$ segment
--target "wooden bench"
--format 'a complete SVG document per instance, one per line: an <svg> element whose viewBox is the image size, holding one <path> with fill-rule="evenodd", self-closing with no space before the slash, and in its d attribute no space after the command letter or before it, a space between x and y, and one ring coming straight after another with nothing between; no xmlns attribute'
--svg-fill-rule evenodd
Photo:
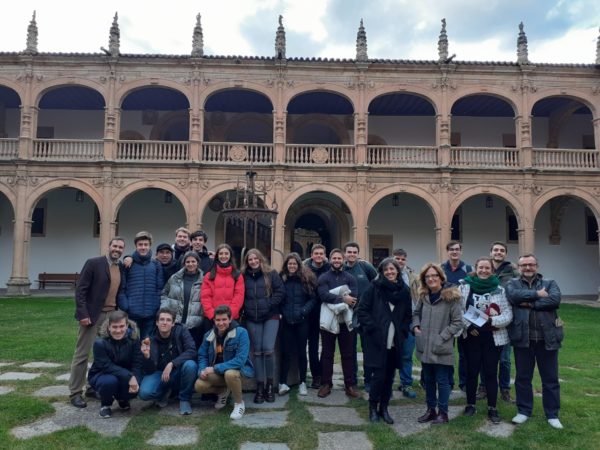
<svg viewBox="0 0 600 450"><path fill-rule="evenodd" d="M79 273L52 273L42 272L38 276L39 289L45 289L46 285L55 284L67 284L72 285L74 288L79 278Z"/></svg>

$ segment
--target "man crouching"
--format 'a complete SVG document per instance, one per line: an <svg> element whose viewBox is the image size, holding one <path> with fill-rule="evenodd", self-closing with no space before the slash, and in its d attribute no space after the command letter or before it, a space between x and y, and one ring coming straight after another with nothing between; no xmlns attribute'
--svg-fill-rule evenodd
<svg viewBox="0 0 600 450"><path fill-rule="evenodd" d="M141 400L155 400L158 407L165 407L168 402L169 391L178 392L180 401L180 414L187 415L193 413L190 401L197 372L197 365L195 360L196 350L194 341L187 328L175 323L176 313L170 309L162 308L156 313L156 332L142 341L141 350L144 357L143 367L144 377L140 387L139 396Z"/></svg>
<svg viewBox="0 0 600 450"><path fill-rule="evenodd" d="M228 305L220 305L215 309L214 328L205 334L198 353L199 378L195 384L195 391L205 394L209 393L218 394L218 398L215 404L215 409L222 409L226 404L230 393L232 392L235 404L230 418L236 420L243 417L245 410L245 406L242 396L242 383L241 376L249 378L254 377L254 370L249 357L249 351L250 345L247 331L231 318L232 312Z"/></svg>

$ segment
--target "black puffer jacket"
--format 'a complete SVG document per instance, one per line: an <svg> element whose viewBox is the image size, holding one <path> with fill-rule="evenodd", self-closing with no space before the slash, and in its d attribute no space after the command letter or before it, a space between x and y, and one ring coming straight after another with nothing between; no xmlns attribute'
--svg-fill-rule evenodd
<svg viewBox="0 0 600 450"><path fill-rule="evenodd" d="M316 303L315 293L311 295L306 292L301 282L300 277L289 275L284 283L285 291L285 297L281 305L281 312L285 321L290 324L295 324L300 323L306 320L311 310L315 307Z"/></svg>
<svg viewBox="0 0 600 450"><path fill-rule="evenodd" d="M246 319L255 322L263 322L274 316L279 314L279 306L285 295L285 290L281 279L274 269L268 274L271 283L270 296L267 295L264 276L261 270L254 272L248 268L244 274L245 291L244 306L244 315Z"/></svg>

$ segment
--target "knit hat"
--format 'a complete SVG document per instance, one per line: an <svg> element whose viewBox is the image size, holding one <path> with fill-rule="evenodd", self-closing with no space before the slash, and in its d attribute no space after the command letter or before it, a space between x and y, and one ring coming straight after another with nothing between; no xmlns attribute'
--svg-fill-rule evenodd
<svg viewBox="0 0 600 450"><path fill-rule="evenodd" d="M162 243L158 245L156 249L156 253L157 253L163 250L167 250L173 253L173 250L170 244L164 243Z"/></svg>

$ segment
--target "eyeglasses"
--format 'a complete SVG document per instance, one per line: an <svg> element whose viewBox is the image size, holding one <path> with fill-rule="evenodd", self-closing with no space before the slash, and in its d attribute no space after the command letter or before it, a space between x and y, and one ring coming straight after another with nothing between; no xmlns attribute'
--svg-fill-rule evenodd
<svg viewBox="0 0 600 450"><path fill-rule="evenodd" d="M424 278L427 279L433 279L440 278L440 275L438 274L433 274L429 275L425 275Z"/></svg>
<svg viewBox="0 0 600 450"><path fill-rule="evenodd" d="M523 264L519 264L519 267L536 267L537 265L537 263L527 263Z"/></svg>

